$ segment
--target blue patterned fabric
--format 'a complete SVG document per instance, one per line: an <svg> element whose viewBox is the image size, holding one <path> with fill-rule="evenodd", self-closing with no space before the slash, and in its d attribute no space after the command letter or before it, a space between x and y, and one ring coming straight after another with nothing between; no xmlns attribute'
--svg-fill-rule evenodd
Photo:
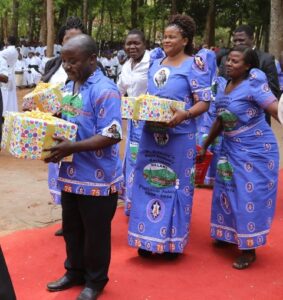
<svg viewBox="0 0 283 300"><path fill-rule="evenodd" d="M165 252L172 252L181 253L188 242L194 189L194 170L196 150L196 126L194 118L183 122L174 128L170 129L154 122L148 122L144 125L139 149L133 183L132 206L129 222L128 241L130 246L137 247L147 250L160 253ZM210 72L207 65L205 53L201 53L194 58L190 57L177 67L166 66L161 63L163 59L154 61L149 70L148 90L149 94L180 101L185 101L187 110L197 101L211 101L211 87Z"/></svg>
<svg viewBox="0 0 283 300"><path fill-rule="evenodd" d="M73 94L73 90L74 82L70 82L65 86L62 108L62 118L78 125L76 141L79 141L90 138L96 135L101 135L106 137L119 139L122 138L120 103L120 94L116 86L113 82L103 75L98 68L86 81L80 88L78 94ZM89 151L74 153L72 162L62 162L60 168L58 180L59 187L64 191L79 194L98 196L107 196L111 193L121 190L122 180L123 179L121 162L119 158L119 144L114 145L94 151Z"/></svg>
<svg viewBox="0 0 283 300"><path fill-rule="evenodd" d="M142 129L145 122L143 121L128 120L127 125L127 137L125 149L126 149L123 164L124 184L123 191L120 198L125 201L125 213L128 217L130 215L132 198L132 192L134 173L135 168L136 164L137 156L139 149L139 145L142 133Z"/></svg>
<svg viewBox="0 0 283 300"><path fill-rule="evenodd" d="M220 157L217 164L217 172L212 203L211 226L211 234L212 238L238 244L239 249L249 249L256 248L266 243L266 237L269 232L274 213L277 190L278 176L278 164L279 160L277 143L272 130L266 122L264 115L264 109L276 99L270 90L264 73L257 69L251 69L249 78L243 81L229 93L219 92L216 99L216 106L217 114L222 120L224 131Z"/></svg>
<svg viewBox="0 0 283 300"><path fill-rule="evenodd" d="M212 89L213 97L208 111L200 116L198 121L198 125L197 144L202 146L208 135L212 125L217 116L216 112L215 99L217 93L224 90L227 82L224 77L217 77L213 80ZM222 135L219 135L213 142L209 147L208 150L213 153L213 157L208 169L205 177L204 184L209 185L213 185L214 183L216 172L216 167L220 152L221 148L222 140Z"/></svg>
<svg viewBox="0 0 283 300"><path fill-rule="evenodd" d="M48 185L50 193L55 204L61 204L61 190L58 186L57 179L58 181L59 169L59 164L57 163L49 163L48 166Z"/></svg>

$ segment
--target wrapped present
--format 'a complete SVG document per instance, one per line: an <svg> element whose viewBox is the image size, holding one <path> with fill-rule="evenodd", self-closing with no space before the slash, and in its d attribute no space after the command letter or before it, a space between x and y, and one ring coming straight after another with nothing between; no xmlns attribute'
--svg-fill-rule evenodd
<svg viewBox="0 0 283 300"><path fill-rule="evenodd" d="M64 84L53 84L40 82L33 91L29 93L23 97L23 110L29 110L29 111L37 109L44 112L49 112L54 114L60 110L61 107L62 97L63 99L61 90Z"/></svg>
<svg viewBox="0 0 283 300"><path fill-rule="evenodd" d="M2 147L7 149L12 155L18 158L31 159L45 159L50 153L47 151L43 151L43 149L53 147L57 142L51 136L57 136L64 137L69 140L75 141L77 129L77 125L55 117L48 113L44 113L39 111L30 111L32 112L16 113L8 113L5 118L3 133L4 132L2 143ZM63 160L71 161L72 157L69 157Z"/></svg>
<svg viewBox="0 0 283 300"><path fill-rule="evenodd" d="M4 125L2 129L2 135L1 148L6 149L8 149L9 148L12 131L13 122L16 115L20 114L16 112L5 112L5 121Z"/></svg>
<svg viewBox="0 0 283 300"><path fill-rule="evenodd" d="M173 114L170 108L172 106L178 109L185 109L185 103L180 101L173 100L150 95L142 95L138 97L137 96L134 106L133 120L143 120L157 122L167 122L172 118Z"/></svg>
<svg viewBox="0 0 283 300"><path fill-rule="evenodd" d="M196 159L195 176L195 183L196 185L200 185L204 184L205 177L210 164L213 156L213 153L207 150L204 156L201 157L199 153L197 153ZM199 152L201 150L201 146L197 145L197 152Z"/></svg>
<svg viewBox="0 0 283 300"><path fill-rule="evenodd" d="M135 102L136 98L137 97L122 97L121 102L121 110L122 118L125 119L133 119L134 107Z"/></svg>

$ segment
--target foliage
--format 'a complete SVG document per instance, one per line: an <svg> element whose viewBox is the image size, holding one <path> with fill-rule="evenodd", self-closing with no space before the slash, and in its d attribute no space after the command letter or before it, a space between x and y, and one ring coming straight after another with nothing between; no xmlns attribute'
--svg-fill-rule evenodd
<svg viewBox="0 0 283 300"><path fill-rule="evenodd" d="M172 6L176 7L177 12L187 14L191 16L195 19L197 26L197 33L199 41L203 35L209 3L209 0L121 0L87 0L88 4L88 19L93 20L92 35L102 41L109 41L112 43L123 40L127 31L131 29L134 20L138 27L144 31L146 36L151 42L160 41L164 27L172 11ZM226 43L229 41L230 33L238 24L247 23L251 24L258 33L258 39L262 39L262 37L267 30L270 22L270 0L232 0L214 0L216 9L216 38L225 39ZM41 24L40 19L43 7L43 0L21 0L19 3L19 36L28 36L32 30L34 38L38 36ZM69 15L76 15L82 17L83 9L82 10L83 1L71 0L54 0L54 7L55 27L57 31ZM0 0L0 19L7 18L9 28L11 28L11 15L13 0ZM133 3L137 6L137 10L133 10ZM133 11L136 15L132 19ZM2 27L0 33L4 32Z"/></svg>

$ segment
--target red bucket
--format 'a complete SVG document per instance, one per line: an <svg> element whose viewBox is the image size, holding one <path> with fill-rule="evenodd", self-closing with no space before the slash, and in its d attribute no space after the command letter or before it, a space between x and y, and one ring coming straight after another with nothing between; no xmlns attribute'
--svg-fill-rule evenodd
<svg viewBox="0 0 283 300"><path fill-rule="evenodd" d="M197 149L195 173L195 183L196 185L200 185L204 184L204 180L209 166L211 162L213 155L213 153L207 150L205 154L201 159L201 155L200 157L199 152L200 151L202 147L198 145L197 144Z"/></svg>

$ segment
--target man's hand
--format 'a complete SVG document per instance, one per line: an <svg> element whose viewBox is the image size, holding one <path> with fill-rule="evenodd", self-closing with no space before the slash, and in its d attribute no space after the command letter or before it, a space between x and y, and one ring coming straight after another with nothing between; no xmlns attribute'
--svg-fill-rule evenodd
<svg viewBox="0 0 283 300"><path fill-rule="evenodd" d="M57 163L63 158L73 153L72 148L72 142L62 137L58 137L54 136L52 137L55 141L59 141L57 145L50 148L47 148L42 151L49 151L52 153L51 154L43 160L47 163L51 162L56 163Z"/></svg>

